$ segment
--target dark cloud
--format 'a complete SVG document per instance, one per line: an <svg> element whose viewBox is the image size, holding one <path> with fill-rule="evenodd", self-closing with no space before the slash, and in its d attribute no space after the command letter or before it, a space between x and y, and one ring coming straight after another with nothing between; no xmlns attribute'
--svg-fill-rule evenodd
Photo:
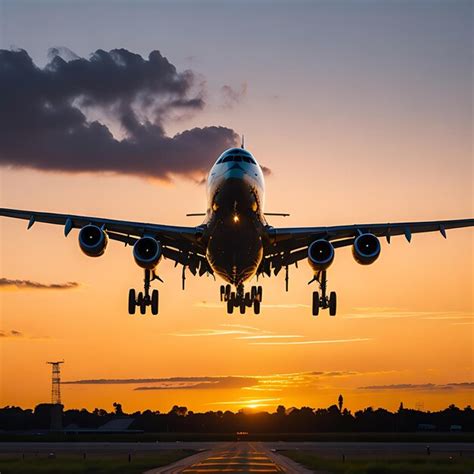
<svg viewBox="0 0 474 474"><path fill-rule="evenodd" d="M37 67L26 51L0 50L0 164L15 167L24 167L57 172L101 172L120 173L167 180L173 175L201 178L212 162L223 150L237 144L237 136L232 129L216 126L189 129L173 136L167 136L164 128L167 121L182 114L199 111L204 107L203 91L192 71L179 72L159 51L152 51L146 59L125 49L116 49L109 51L98 50L88 59L80 58L65 48L50 50L51 60L44 68Z"/></svg>
<svg viewBox="0 0 474 474"><path fill-rule="evenodd" d="M47 284L28 280L15 280L4 278L0 278L0 288L34 289L47 290L64 290L77 288L80 285L76 282L72 282L60 283Z"/></svg>
<svg viewBox="0 0 474 474"><path fill-rule="evenodd" d="M437 384L432 383L418 384L401 384L379 385L375 385L369 386L359 387L360 390L367 390L376 391L385 390L408 391L440 391L460 389L474 389L474 382L463 382L459 383Z"/></svg>
<svg viewBox="0 0 474 474"><path fill-rule="evenodd" d="M134 384L155 384L152 386L144 386L135 388L135 390L169 390L192 389L211 389L240 388L254 386L258 384L258 380L251 377L225 376L221 377L213 376L204 376L200 377L179 377L157 378L143 378L121 379L90 379L61 382L65 384L92 385Z"/></svg>
<svg viewBox="0 0 474 474"><path fill-rule="evenodd" d="M0 331L0 338L15 338L22 337L23 335L22 333L16 330L5 331L1 330Z"/></svg>

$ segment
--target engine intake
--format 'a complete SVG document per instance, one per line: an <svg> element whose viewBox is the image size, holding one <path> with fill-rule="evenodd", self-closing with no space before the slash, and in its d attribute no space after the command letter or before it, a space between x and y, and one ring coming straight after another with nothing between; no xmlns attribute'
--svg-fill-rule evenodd
<svg viewBox="0 0 474 474"><path fill-rule="evenodd" d="M353 255L355 259L359 264L364 265L368 265L373 263L379 256L381 251L381 247L379 239L373 234L368 233L360 235L355 239L353 247Z"/></svg>
<svg viewBox="0 0 474 474"><path fill-rule="evenodd" d="M160 242L151 237L143 237L134 244L133 253L134 258L137 265L145 269L152 270L157 266L161 259L162 255L162 247Z"/></svg>
<svg viewBox="0 0 474 474"><path fill-rule="evenodd" d="M108 238L106 232L101 228L95 225L89 224L91 225L87 225L80 230L78 239L80 247L84 254L90 257L98 257L104 254L108 242Z"/></svg>
<svg viewBox="0 0 474 474"><path fill-rule="evenodd" d="M311 267L315 271L319 271L326 270L332 263L334 259L335 253L334 247L329 241L321 239L313 242L311 244L308 248L308 261Z"/></svg>

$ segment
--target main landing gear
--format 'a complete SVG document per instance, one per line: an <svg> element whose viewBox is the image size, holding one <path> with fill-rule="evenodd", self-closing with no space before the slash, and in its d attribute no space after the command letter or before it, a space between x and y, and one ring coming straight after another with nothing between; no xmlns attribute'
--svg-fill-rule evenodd
<svg viewBox="0 0 474 474"><path fill-rule="evenodd" d="M226 302L228 314L232 314L235 308L239 308L241 314L245 314L247 307L253 307L254 313L256 315L260 314L260 310L262 299L262 286L252 286L250 292L245 292L243 284L237 286L236 291L231 291L231 284L221 285L220 290L220 300Z"/></svg>
<svg viewBox="0 0 474 474"><path fill-rule="evenodd" d="M151 311L153 315L157 315L159 310L159 293L157 289L153 289L150 295L150 282L156 279L160 279L155 273L147 269L145 270L144 285L144 292L139 292L137 296L135 288L129 290L128 306L129 314L133 315L136 311L136 307L138 306L142 315L146 314L146 310L148 306L151 306Z"/></svg>
<svg viewBox="0 0 474 474"><path fill-rule="evenodd" d="M321 293L321 297L318 291L314 291L312 297L312 312L313 316L317 316L319 313L319 309L329 309L330 316L335 316L337 308L337 296L335 291L331 291L328 298L326 292L327 288L327 284L326 271L324 270L315 275L313 280L318 281Z"/></svg>

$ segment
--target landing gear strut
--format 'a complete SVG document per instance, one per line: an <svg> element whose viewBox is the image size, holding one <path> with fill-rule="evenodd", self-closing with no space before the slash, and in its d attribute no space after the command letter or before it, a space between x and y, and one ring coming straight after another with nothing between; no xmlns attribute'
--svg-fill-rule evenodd
<svg viewBox="0 0 474 474"><path fill-rule="evenodd" d="M231 284L221 285L220 292L221 301L226 302L228 314L232 314L235 308L239 308L241 314L245 314L247 307L253 307L254 313L256 315L260 314L260 308L262 300L262 286L252 286L250 292L245 292L243 284L237 286L236 291L232 291Z"/></svg>
<svg viewBox="0 0 474 474"><path fill-rule="evenodd" d="M139 307L141 315L146 314L146 308L151 305L151 311L153 315L157 315L159 310L159 293L157 289L152 290L150 295L150 282L156 279L161 280L155 273L147 269L145 270L144 285L144 292L139 292L137 296L135 289L130 289L129 292L128 304L129 314L133 315L136 311L136 307Z"/></svg>
<svg viewBox="0 0 474 474"><path fill-rule="evenodd" d="M321 294L321 297L318 291L314 291L312 297L312 312L313 316L317 316L319 313L319 309L329 309L330 316L335 316L337 308L337 296L335 291L331 291L328 298L327 293L327 284L326 271L324 270L315 275L314 280L318 282Z"/></svg>

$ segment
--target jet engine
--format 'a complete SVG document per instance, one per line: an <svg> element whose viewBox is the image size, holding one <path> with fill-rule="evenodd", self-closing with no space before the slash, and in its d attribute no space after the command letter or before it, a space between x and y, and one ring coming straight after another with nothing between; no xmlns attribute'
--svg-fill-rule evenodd
<svg viewBox="0 0 474 474"><path fill-rule="evenodd" d="M160 242L151 237L143 237L134 244L133 253L134 258L137 265L144 269L153 270L157 266L160 261L162 257L162 247Z"/></svg>
<svg viewBox="0 0 474 474"><path fill-rule="evenodd" d="M368 265L373 263L379 256L381 251L381 247L379 239L373 234L368 233L366 234L362 234L357 237L354 242L353 249L353 255L355 259L359 264L364 265Z"/></svg>
<svg viewBox="0 0 474 474"><path fill-rule="evenodd" d="M95 225L90 224L85 226L80 230L79 235L79 243L80 247L84 254L90 257L98 257L104 254L108 242L108 238L106 232L101 228Z"/></svg>
<svg viewBox="0 0 474 474"><path fill-rule="evenodd" d="M325 270L331 265L334 259L335 253L334 247L329 241L321 239L316 241L312 242L308 248L308 261L311 267L315 272Z"/></svg>

